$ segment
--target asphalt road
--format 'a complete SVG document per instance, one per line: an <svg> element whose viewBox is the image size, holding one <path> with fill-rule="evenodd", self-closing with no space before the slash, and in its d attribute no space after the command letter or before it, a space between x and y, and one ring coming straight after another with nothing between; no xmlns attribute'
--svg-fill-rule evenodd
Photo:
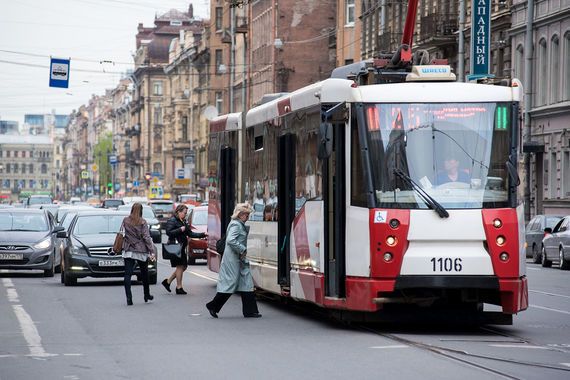
<svg viewBox="0 0 570 380"><path fill-rule="evenodd" d="M159 284L150 288L156 300L145 304L140 284L133 287L134 305L127 307L121 280L80 279L77 287L63 287L58 277L44 278L40 272L0 272L0 380L25 379L247 379L364 379L570 379L570 272L528 264L530 308L515 317L513 326L489 326L477 328L377 325L342 325L298 308L264 300L259 301L261 319L242 318L240 297L232 297L217 319L211 318L204 305L215 293L215 275L202 264L190 267L184 278L184 287L190 294L183 296L168 292ZM159 261L159 282L172 271L167 262Z"/></svg>

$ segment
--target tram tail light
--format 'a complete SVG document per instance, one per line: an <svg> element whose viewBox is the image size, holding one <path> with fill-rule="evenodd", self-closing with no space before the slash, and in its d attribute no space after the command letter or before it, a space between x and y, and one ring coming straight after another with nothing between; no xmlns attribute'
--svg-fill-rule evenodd
<svg viewBox="0 0 570 380"><path fill-rule="evenodd" d="M505 262L509 260L509 256L507 252L503 252L499 255L499 259L504 262Z"/></svg>
<svg viewBox="0 0 570 380"><path fill-rule="evenodd" d="M503 224L501 220L502 219L496 218L493 222L493 226L496 228L501 228Z"/></svg>
<svg viewBox="0 0 570 380"><path fill-rule="evenodd" d="M498 246L502 246L505 245L506 242L506 238L504 236L500 235L496 238L496 243Z"/></svg>

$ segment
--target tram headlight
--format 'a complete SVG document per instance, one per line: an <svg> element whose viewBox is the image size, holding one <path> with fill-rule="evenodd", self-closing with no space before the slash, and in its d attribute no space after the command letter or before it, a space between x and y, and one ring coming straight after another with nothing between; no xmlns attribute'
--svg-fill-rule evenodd
<svg viewBox="0 0 570 380"><path fill-rule="evenodd" d="M507 252L503 252L499 255L499 259L504 262L505 262L509 260L509 256Z"/></svg>
<svg viewBox="0 0 570 380"><path fill-rule="evenodd" d="M388 236L386 239L386 244L391 247L395 246L397 244L397 240L396 237L392 236Z"/></svg>
<svg viewBox="0 0 570 380"><path fill-rule="evenodd" d="M502 221L498 218L497 218L493 220L493 225L495 228L499 228L502 227Z"/></svg>
<svg viewBox="0 0 570 380"><path fill-rule="evenodd" d="M392 261L393 257L393 255L391 253L387 252L383 254L383 259L385 262L389 262Z"/></svg>
<svg viewBox="0 0 570 380"><path fill-rule="evenodd" d="M496 244L499 246L503 246L506 242L506 238L504 236L500 235L496 238Z"/></svg>

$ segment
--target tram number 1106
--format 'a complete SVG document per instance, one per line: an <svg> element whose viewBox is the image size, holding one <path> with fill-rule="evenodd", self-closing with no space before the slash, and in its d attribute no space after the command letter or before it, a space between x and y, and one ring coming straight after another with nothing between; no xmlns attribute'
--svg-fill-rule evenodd
<svg viewBox="0 0 570 380"><path fill-rule="evenodd" d="M462 258L431 258L430 262L432 263L432 268L433 272L462 272Z"/></svg>

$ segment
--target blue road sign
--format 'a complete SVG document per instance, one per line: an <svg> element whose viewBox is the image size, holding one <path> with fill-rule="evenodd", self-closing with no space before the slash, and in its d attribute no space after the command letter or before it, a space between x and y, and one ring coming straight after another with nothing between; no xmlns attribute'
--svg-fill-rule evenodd
<svg viewBox="0 0 570 380"><path fill-rule="evenodd" d="M472 0L472 14L471 23L472 27L471 34L471 54L470 58L471 74L474 75L488 74L489 70L490 48L491 22L490 14L491 10L491 0Z"/></svg>
<svg viewBox="0 0 570 380"><path fill-rule="evenodd" d="M116 164L117 162L117 156L115 155L109 155L109 163L112 164Z"/></svg>
<svg viewBox="0 0 570 380"><path fill-rule="evenodd" d="M139 185L139 181L135 181L137 180L133 181L133 185L134 187L138 187Z"/></svg>
<svg viewBox="0 0 570 380"><path fill-rule="evenodd" d="M70 59L65 59L51 58L50 65L50 75L49 86L51 87L68 88L69 83L70 65Z"/></svg>

